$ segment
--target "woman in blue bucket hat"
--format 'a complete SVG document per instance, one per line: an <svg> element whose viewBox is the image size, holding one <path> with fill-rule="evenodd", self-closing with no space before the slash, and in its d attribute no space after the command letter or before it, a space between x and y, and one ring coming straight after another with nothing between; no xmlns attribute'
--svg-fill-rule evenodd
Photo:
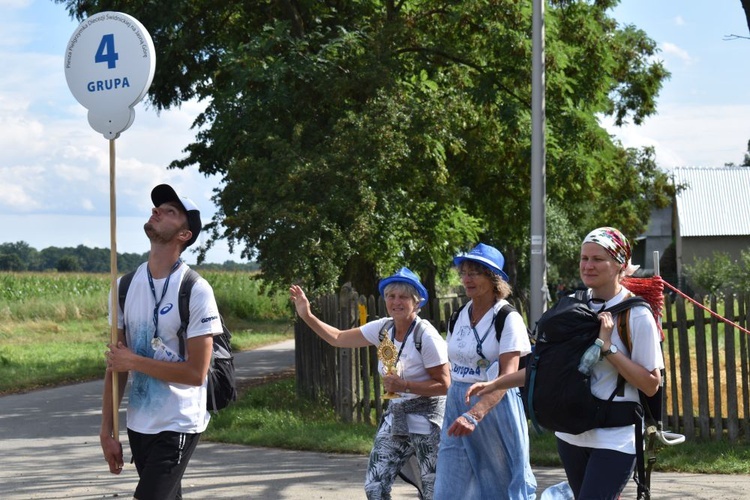
<svg viewBox="0 0 750 500"><path fill-rule="evenodd" d="M397 374L384 374L383 379L384 390L398 394L390 403L376 434L367 469L365 481L365 491L368 499L389 499L394 480L407 462L417 460L420 475L415 482L421 482L421 497L432 500L439 439L445 405L445 397L450 381L447 347L443 338L431 324L417 315L428 299L428 293L416 274L404 266L396 273L379 281L379 291L384 299L389 317L378 319L356 328L341 330L322 321L312 314L309 301L301 287L295 285L290 288L291 299L300 318L321 338L332 346L350 348L378 345L387 334L395 346ZM384 373L382 361L379 365L380 373Z"/></svg>
<svg viewBox="0 0 750 500"><path fill-rule="evenodd" d="M476 382L492 380L499 375L518 371L520 358L530 352L531 347L523 317L512 308L505 317L509 304L507 298L513 293L503 268L505 259L499 250L481 242L468 253L456 256L453 260L470 301L461 310L447 337L449 358L451 362L451 384L448 392L438 460L435 499L535 499L536 483L529 461L528 427L518 388L484 397L472 397L467 403L466 390ZM496 319L504 324L495 325Z"/></svg>

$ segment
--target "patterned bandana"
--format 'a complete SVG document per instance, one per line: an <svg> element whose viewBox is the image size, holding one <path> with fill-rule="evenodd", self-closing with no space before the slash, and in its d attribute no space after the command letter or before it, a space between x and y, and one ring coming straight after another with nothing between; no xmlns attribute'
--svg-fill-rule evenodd
<svg viewBox="0 0 750 500"><path fill-rule="evenodd" d="M617 229L610 227L600 227L590 232L585 238L583 243L595 243L603 247L612 257L616 261L620 264L630 264L631 254L631 247L626 237Z"/></svg>

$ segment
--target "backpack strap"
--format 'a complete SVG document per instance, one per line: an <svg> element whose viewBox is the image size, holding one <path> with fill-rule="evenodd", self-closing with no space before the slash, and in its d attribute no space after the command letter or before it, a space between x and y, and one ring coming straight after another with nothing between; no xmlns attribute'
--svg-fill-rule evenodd
<svg viewBox="0 0 750 500"><path fill-rule="evenodd" d="M414 331L414 343L417 350L421 355L422 343L422 337L424 332L425 326L423 322L427 320L420 319L415 326ZM379 342L382 342L388 330L392 328L394 324L393 320L388 320L380 332L378 336Z"/></svg>
<svg viewBox="0 0 750 500"><path fill-rule="evenodd" d="M192 288L200 277L198 273L192 269L188 269L184 276L180 286L178 297L178 307L181 323L177 335L179 342L179 355L185 360L185 338L187 329L189 322L190 309L189 307Z"/></svg>
<svg viewBox="0 0 750 500"><path fill-rule="evenodd" d="M507 317L511 312L515 312L517 310L509 303L502 306L498 312L495 321L496 339L499 343L502 333Z"/></svg>
<svg viewBox="0 0 750 500"><path fill-rule="evenodd" d="M118 286L118 299L120 308L124 313L125 307L125 302L128 291L133 278L135 274L135 270L131 272L126 274L121 277Z"/></svg>
<svg viewBox="0 0 750 500"><path fill-rule="evenodd" d="M123 313L123 332L125 329L124 315L125 307L125 302L127 294L133 278L135 274L135 270L131 272L126 274L121 277L118 286L118 300L120 309Z"/></svg>
<svg viewBox="0 0 750 500"><path fill-rule="evenodd" d="M422 339L425 327L424 322L428 320L425 320L420 318L414 330L414 342L417 350L421 355L422 343Z"/></svg>
<svg viewBox="0 0 750 500"><path fill-rule="evenodd" d="M452 335L453 330L457 321L461 311L463 310L467 303L465 303L452 313L448 321L447 328L447 332L448 336Z"/></svg>
<svg viewBox="0 0 750 500"><path fill-rule="evenodd" d="M391 319L386 322L383 327L380 331L378 337L379 342L382 342L385 337L385 336L390 329L394 327L394 321Z"/></svg>
<svg viewBox="0 0 750 500"><path fill-rule="evenodd" d="M517 310L509 303L502 306L498 312L495 321L496 340L499 342L508 315ZM458 319L460 313L466 305L465 303L452 313L448 321L447 330L448 335L452 335L453 330Z"/></svg>

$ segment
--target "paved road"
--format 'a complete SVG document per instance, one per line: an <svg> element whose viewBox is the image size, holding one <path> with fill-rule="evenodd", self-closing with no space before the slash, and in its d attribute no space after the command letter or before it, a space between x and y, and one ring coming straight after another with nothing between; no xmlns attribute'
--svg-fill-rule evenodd
<svg viewBox="0 0 750 500"><path fill-rule="evenodd" d="M0 397L0 498L4 500L131 498L138 478L134 466L128 464L120 476L110 475L101 455L98 440L101 380L19 395ZM364 499L362 485L367 457L291 451L202 442L195 453L183 482L185 497L195 499ZM716 499L725 500L750 498L750 476L734 476L656 473L652 481L653 499ZM246 379L264 376L294 366L293 342L290 341L237 355L239 376ZM535 472L540 490L565 479L561 470L536 468ZM398 481L393 492L394 499L415 499L414 489ZM622 498L636 498L631 483ZM124 430L125 415L121 415L121 425ZM126 460L129 455L128 445L125 441ZM120 437L126 441L127 435L123 430Z"/></svg>

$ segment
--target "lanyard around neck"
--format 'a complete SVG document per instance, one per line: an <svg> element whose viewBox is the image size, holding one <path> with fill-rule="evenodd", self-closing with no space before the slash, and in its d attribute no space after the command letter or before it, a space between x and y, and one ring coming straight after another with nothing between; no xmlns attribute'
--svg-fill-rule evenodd
<svg viewBox="0 0 750 500"><path fill-rule="evenodd" d="M403 340L396 358L396 364L399 360L405 345L408 338L415 326L417 322L417 318L415 318L411 324ZM395 341L395 337L396 329L395 323L394 322L391 338L391 342Z"/></svg>
<svg viewBox="0 0 750 500"><path fill-rule="evenodd" d="M147 263L147 275L150 287L155 304L153 314L153 320L155 328L154 334L154 338L158 338L158 316L159 308L167 292L169 283L171 276L180 266L182 262L179 258L172 267L165 281L161 295L157 302L155 286L153 278Z"/></svg>
<svg viewBox="0 0 750 500"><path fill-rule="evenodd" d="M494 325L497 314L494 310L494 305L493 307L493 315L492 320L489 326L480 340L480 338L475 326L471 326L472 331L475 337L477 343L476 352L482 359L487 359L483 354L482 346L489 333ZM473 304L469 306L468 315L469 313L470 325L471 321L473 306ZM478 320L477 324L480 322Z"/></svg>

